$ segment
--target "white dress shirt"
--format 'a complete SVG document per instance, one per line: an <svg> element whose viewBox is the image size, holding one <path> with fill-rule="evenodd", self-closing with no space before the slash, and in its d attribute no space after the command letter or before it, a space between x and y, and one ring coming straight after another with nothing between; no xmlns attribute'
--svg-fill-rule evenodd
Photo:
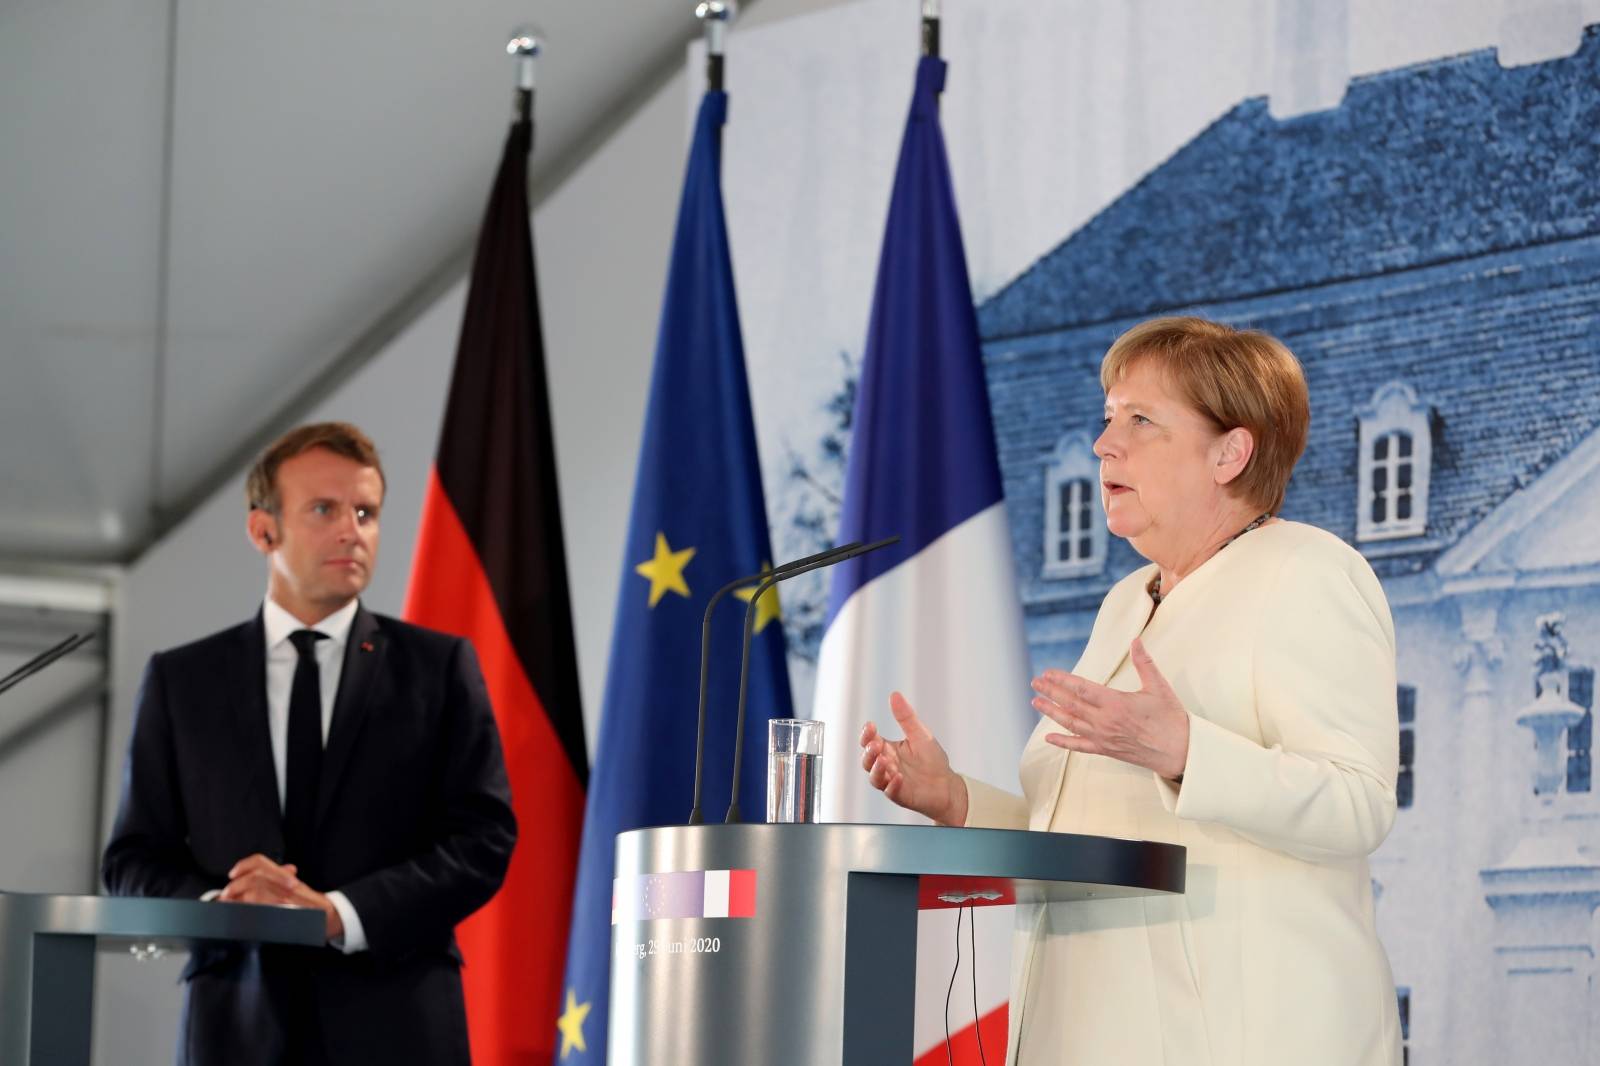
<svg viewBox="0 0 1600 1066"><path fill-rule="evenodd" d="M269 732L281 813L286 798L287 742L290 697L298 654L289 636L307 627L325 635L328 639L317 641L314 646L320 677L322 740L327 743L344 660L344 653L359 601L354 600L310 628L267 596L262 603L266 650L266 689ZM325 893L340 915L345 933L332 943L348 955L365 949L367 945L359 915L344 894L336 890Z"/></svg>

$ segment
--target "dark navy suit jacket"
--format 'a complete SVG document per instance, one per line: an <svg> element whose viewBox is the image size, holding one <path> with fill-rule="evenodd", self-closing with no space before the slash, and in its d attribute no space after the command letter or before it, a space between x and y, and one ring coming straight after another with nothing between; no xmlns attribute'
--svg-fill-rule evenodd
<svg viewBox="0 0 1600 1066"><path fill-rule="evenodd" d="M309 1022L334 1066L371 1063L468 1064L469 1056L454 926L492 897L504 876L517 835L499 737L477 661L469 642L360 609L351 626L321 771L313 852L301 865L300 878L318 891L342 890L360 917L370 948L347 957L335 949L237 945L196 950L186 971L186 1004L177 1057L180 1066L278 1066L296 1057ZM259 615L249 622L152 657L139 690L120 809L102 864L106 887L115 895L195 898L226 885L230 866L255 852L282 860L285 843L267 722L264 629Z"/></svg>

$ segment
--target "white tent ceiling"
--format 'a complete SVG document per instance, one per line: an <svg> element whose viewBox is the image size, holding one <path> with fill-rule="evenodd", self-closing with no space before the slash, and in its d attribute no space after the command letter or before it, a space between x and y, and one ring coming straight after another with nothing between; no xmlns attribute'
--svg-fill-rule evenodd
<svg viewBox="0 0 1600 1066"><path fill-rule="evenodd" d="M219 481L311 389L350 370L460 272L484 204L511 110L513 69L502 48L512 28L529 22L544 30L531 180L536 197L571 169L639 101L678 68L698 27L688 0L475 0L465 4L214 0L5 0L0 10L0 400L0 564L126 561Z"/></svg>

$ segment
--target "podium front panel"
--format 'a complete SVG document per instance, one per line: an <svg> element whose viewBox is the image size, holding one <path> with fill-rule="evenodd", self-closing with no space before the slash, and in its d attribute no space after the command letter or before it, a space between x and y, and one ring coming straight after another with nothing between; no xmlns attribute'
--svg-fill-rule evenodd
<svg viewBox="0 0 1600 1066"><path fill-rule="evenodd" d="M956 899L966 878L976 887L971 902L982 906L1002 883L999 902L1047 902L1183 891L1184 849L1171 845L1062 834L854 824L758 824L656 828L618 835L614 886L608 1060L614 1066L745 1066L876 1066L912 1060L917 911L923 876L937 877L941 893Z"/></svg>

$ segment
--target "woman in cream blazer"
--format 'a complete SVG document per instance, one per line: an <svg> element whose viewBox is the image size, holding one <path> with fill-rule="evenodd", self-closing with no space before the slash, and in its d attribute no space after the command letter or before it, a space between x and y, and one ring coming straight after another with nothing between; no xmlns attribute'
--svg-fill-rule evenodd
<svg viewBox="0 0 1600 1066"><path fill-rule="evenodd" d="M1393 624L1381 587L1361 555L1321 529L1273 518L1309 423L1303 378L1289 351L1271 338L1195 319L1165 319L1134 327L1106 355L1107 429L1097 443L1109 526L1152 560L1109 591L1080 660L1071 673L1049 669L1033 682L1042 719L1020 757L1021 797L957 774L902 696L891 703L907 739L888 742L869 724L863 733L863 767L891 799L947 824L1093 834L1182 844L1189 860L1184 895L1019 907L1013 958L1008 1063L1104 1066L1398 1066L1401 1040L1392 977L1376 933L1368 858L1394 822L1398 741Z"/></svg>

